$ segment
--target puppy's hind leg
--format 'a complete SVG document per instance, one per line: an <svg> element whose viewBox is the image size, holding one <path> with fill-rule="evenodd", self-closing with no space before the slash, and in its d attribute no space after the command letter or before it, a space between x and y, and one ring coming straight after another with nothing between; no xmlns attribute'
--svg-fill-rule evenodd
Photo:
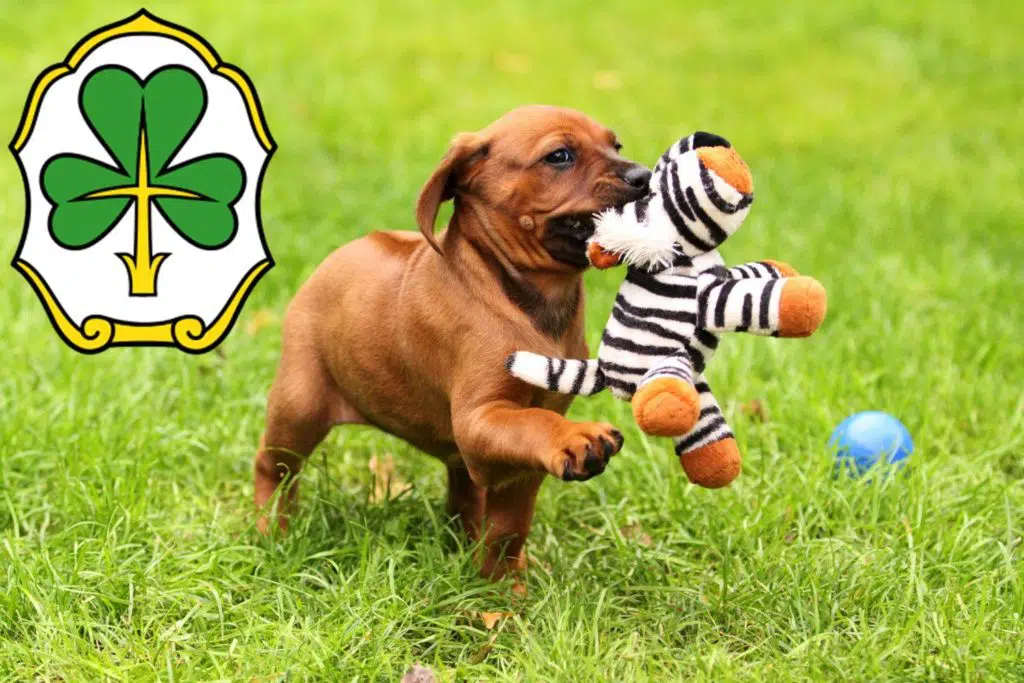
<svg viewBox="0 0 1024 683"><path fill-rule="evenodd" d="M521 478L487 491L484 520L486 532L481 565L481 575L496 580L510 574L517 574L526 568L525 543L531 529L536 499L539 489L545 478L543 474L529 473Z"/></svg>
<svg viewBox="0 0 1024 683"><path fill-rule="evenodd" d="M447 513L459 523L469 541L474 542L478 541L483 521L487 494L486 489L474 483L465 464L456 455L457 462L449 461L447 466L448 472L448 490Z"/></svg>
<svg viewBox="0 0 1024 683"><path fill-rule="evenodd" d="M297 477L307 457L323 439L334 425L345 423L366 423L360 414L347 404L330 383L330 378L315 359L300 359L290 356L288 360L283 359L268 397L266 429L261 439L259 450L254 460L254 502L263 513L258 523L258 529L263 533L267 533L274 515L281 530L287 530L288 516L297 499L298 489ZM282 484L286 486L276 503L276 510L264 509Z"/></svg>

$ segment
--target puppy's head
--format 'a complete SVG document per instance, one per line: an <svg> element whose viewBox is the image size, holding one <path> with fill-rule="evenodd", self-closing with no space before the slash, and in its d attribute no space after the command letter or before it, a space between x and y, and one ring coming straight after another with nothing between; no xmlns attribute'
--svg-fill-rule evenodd
<svg viewBox="0 0 1024 683"><path fill-rule="evenodd" d="M433 247L440 251L433 232L439 205L447 199L457 198L456 209L471 211L477 241L490 246L518 267L543 269L581 269L587 267L586 243L593 231L593 215L605 209L632 201L646 193L650 176L648 169L619 155L620 146L613 132L576 110L536 105L515 109L479 132L457 134L444 159L425 184L417 203L417 219L421 230Z"/></svg>

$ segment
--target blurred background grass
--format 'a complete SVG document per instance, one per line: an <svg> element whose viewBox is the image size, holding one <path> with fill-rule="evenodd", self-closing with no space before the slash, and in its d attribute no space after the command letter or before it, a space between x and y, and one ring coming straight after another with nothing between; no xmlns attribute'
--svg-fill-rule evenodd
<svg viewBox="0 0 1024 683"><path fill-rule="evenodd" d="M61 345L29 287L12 268L0 271L0 677L23 679L397 678L416 659L445 679L939 679L993 680L1022 676L1024 584L1020 565L1024 354L1022 349L1024 80L1024 5L1007 2L664 3L551 2L192 2L151 2L146 9L197 31L256 82L278 150L264 186L265 232L278 265L256 288L237 327L218 353L196 358L168 350L124 349L84 358ZM583 486L545 485L531 542L530 598L520 602L476 579L470 558L444 526L442 473L435 463L390 437L360 427L334 433L308 470L304 509L294 533L282 541L262 541L251 532L249 467L278 350L278 320L294 290L332 248L374 229L411 228L414 196L456 131L479 128L510 108L531 101L573 106L614 128L632 158L651 163L669 142L697 127L722 133L745 155L756 177L758 201L745 228L723 250L731 262L767 257L788 260L829 287L830 311L823 330L805 343L730 337L709 373L746 454L746 474L727 492L687 487L665 441L646 440L632 426L628 407L606 396L574 404L573 415L611 419L627 431L627 449L605 475ZM0 121L13 133L32 80L87 32L139 9L127 2L6 2L0 6ZM908 423L918 447L909 477L855 484L831 481L824 441L843 415L866 407L889 410ZM0 164L0 254L13 255L22 225L22 190L14 161ZM588 274L588 336L596 344L621 273ZM392 453L410 492L376 502L368 458ZM768 413L763 422L742 409L755 399ZM488 630L481 612L510 613Z"/></svg>

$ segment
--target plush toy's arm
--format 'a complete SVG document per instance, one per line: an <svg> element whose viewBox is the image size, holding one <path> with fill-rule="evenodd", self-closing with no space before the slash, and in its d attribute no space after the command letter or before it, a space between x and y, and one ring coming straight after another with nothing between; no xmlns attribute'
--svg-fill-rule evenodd
<svg viewBox="0 0 1024 683"><path fill-rule="evenodd" d="M772 260L761 260L732 267L727 269L729 276L734 279L763 278L775 279L799 275L795 268L786 263Z"/></svg>
<svg viewBox="0 0 1024 683"><path fill-rule="evenodd" d="M535 386L560 393L576 395L592 395L601 391L606 387L605 377L597 359L566 359L554 358L520 350L508 356L506 360L506 371L521 380Z"/></svg>
<svg viewBox="0 0 1024 683"><path fill-rule="evenodd" d="M764 278L726 279L707 274L698 277L698 319L700 324L711 332L745 331L755 334L789 337L802 337L811 335L823 320L827 306L827 296L821 284L813 278L802 276L772 279Z"/></svg>

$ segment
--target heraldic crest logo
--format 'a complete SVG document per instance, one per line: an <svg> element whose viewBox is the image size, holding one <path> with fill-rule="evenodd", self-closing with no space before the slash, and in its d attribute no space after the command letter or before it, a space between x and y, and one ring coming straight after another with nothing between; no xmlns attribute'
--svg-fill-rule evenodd
<svg viewBox="0 0 1024 683"><path fill-rule="evenodd" d="M226 337L252 287L273 263L263 235L260 217L260 192L264 171L275 149L253 85L237 67L221 62L213 48L195 33L142 12L91 33L74 47L65 61L42 73L31 89L22 119L10 146L20 166L25 186L26 214L22 237L12 264L30 281L58 333L71 347L93 354L113 346L170 345L195 354L210 350Z"/></svg>

